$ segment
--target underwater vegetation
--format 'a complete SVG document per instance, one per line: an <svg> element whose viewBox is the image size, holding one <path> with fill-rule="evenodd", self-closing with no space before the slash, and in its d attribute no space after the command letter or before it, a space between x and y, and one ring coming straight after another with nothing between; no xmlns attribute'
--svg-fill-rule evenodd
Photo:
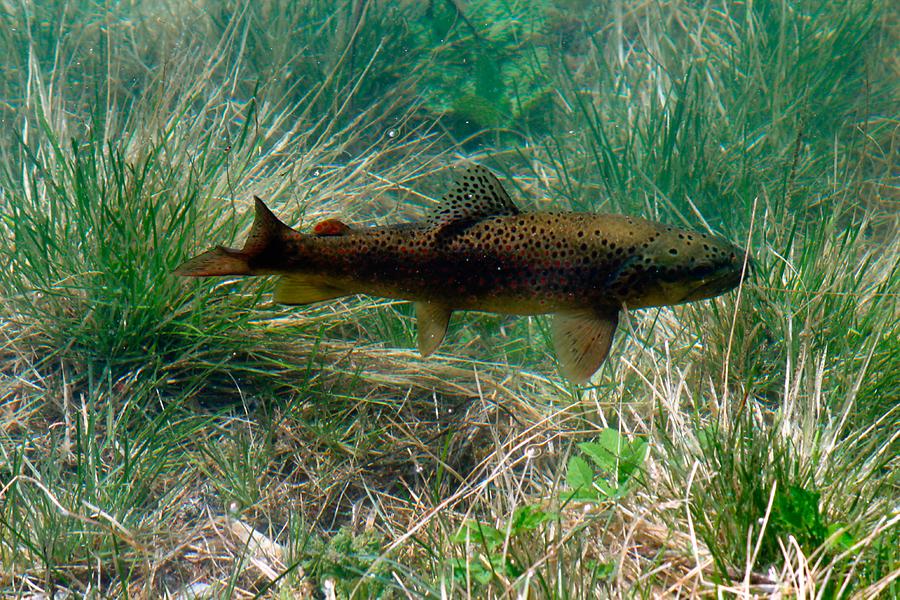
<svg viewBox="0 0 900 600"><path fill-rule="evenodd" d="M897 458L900 454L900 245L897 203L896 20L888 2L632 2L288 1L182 3L160 0L151 3L7 2L0 11L0 334L0 594L5 596L162 597L573 597L757 595L864 598L900 596ZM553 346L553 323L544 317L473 313L447 327L442 345L426 360L417 354L416 310L407 302L353 295L299 308L274 303L267 284L235 277L188 281L172 272L198 249L247 238L255 195L285 222L337 242L354 231L423 221L438 212L452 169L474 162L497 174L522 213L625 214L729 240L753 254L755 275L738 289L705 302L624 312L608 357L585 386L569 382Z"/></svg>

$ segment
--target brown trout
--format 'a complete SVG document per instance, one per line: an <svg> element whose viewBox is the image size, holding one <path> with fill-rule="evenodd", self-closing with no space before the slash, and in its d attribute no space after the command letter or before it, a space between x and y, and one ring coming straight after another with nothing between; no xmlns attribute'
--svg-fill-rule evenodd
<svg viewBox="0 0 900 600"><path fill-rule="evenodd" d="M355 229L334 218L318 223L311 233L299 233L281 222L259 198L255 198L255 220L242 250L218 246L182 264L175 272L182 276L281 275L274 299L278 303L301 305L357 294L415 301L419 350L424 357L435 351L444 338L452 310L473 310L522 315L554 313L550 330L563 374L575 382L585 382L596 372L609 352L621 310L678 304L713 297L733 289L741 281L745 252L723 239L631 216L571 212L549 213L521 213L492 173L481 166L466 167L431 216L421 222Z"/></svg>

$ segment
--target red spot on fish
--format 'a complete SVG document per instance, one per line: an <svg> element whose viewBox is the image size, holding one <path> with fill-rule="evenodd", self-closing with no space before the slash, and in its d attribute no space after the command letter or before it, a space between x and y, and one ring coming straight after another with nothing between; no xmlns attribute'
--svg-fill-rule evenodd
<svg viewBox="0 0 900 600"><path fill-rule="evenodd" d="M343 235L349 232L351 228L347 225L337 219L327 219L315 225L313 229L314 234L318 236L336 236Z"/></svg>

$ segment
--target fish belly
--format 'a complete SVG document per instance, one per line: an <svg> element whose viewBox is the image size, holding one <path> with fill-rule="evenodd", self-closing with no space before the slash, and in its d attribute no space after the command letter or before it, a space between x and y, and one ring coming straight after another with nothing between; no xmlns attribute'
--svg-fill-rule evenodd
<svg viewBox="0 0 900 600"><path fill-rule="evenodd" d="M349 294L358 293L393 299L438 303L456 310L469 310L521 315L531 315L617 305L616 300L601 293L589 283L601 275L590 270L534 269L499 264L495 261L485 261L481 264L463 261L464 268L452 267L445 263L436 264L432 262L413 269L411 264L391 270L381 270L377 276L358 275L331 279L331 285L345 290Z"/></svg>

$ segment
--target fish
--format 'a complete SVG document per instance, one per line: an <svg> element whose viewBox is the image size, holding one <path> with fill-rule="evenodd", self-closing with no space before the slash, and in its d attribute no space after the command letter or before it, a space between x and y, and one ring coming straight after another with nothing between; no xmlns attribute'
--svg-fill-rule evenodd
<svg viewBox="0 0 900 600"><path fill-rule="evenodd" d="M174 272L185 277L249 276L274 275L280 278L274 293L274 302L290 305L305 305L358 294L415 302L418 348L422 356L432 355L444 340L452 311L478 311L517 315L551 314L551 337L562 374L575 383L586 383L598 371L610 350L622 311L672 305L711 298L735 289L746 272L745 252L725 239L633 216L579 212L522 212L491 171L474 163L461 170L438 205L427 217L415 222L369 227L352 226L334 218L318 222L309 233L298 232L279 220L259 197L255 197L255 218L242 249L217 246L183 263Z"/></svg>

